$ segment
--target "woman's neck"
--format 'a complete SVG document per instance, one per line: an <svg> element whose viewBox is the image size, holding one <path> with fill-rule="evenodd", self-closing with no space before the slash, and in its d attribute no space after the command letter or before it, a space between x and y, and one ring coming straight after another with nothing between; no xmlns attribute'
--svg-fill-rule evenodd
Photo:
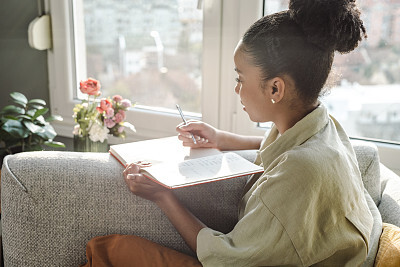
<svg viewBox="0 0 400 267"><path fill-rule="evenodd" d="M283 111L278 114L280 114L274 123L278 130L280 134L282 134L287 130L294 126L295 124L306 116L319 106L320 102L315 102L317 103L308 106L301 109L295 108L297 109L290 108L290 107Z"/></svg>

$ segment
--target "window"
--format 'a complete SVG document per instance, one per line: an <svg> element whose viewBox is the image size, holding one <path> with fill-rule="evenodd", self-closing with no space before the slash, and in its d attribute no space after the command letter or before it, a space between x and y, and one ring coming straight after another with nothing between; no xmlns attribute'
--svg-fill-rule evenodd
<svg viewBox="0 0 400 267"><path fill-rule="evenodd" d="M219 58L221 37L221 19L222 5L220 1L203 1L202 9L197 9L199 4L197 0L175 0L163 1L159 0L137 1L83 0L62 1L56 0L46 0L46 6L52 17L53 39L53 50L49 52L49 66L50 96L52 112L64 116L64 122L55 126L60 135L71 136L73 123L72 109L80 95L78 88L79 81L91 77L101 80L103 96L110 96L120 94L139 104L127 114L128 120L135 125L137 132L124 141L153 138L176 134L175 127L181 121L174 104L179 103L188 117L202 119L218 127L220 68ZM111 138L111 143L121 141Z"/></svg>
<svg viewBox="0 0 400 267"><path fill-rule="evenodd" d="M386 1L360 0L357 2L362 13L362 18L368 34L368 39L362 41L360 47L346 55L336 54L332 71L332 76L328 82L331 92L320 100L329 108L330 113L334 115L352 137L376 139L400 143L400 78L398 74L400 70L400 0ZM265 15L288 8L288 0L265 0Z"/></svg>
<svg viewBox="0 0 400 267"><path fill-rule="evenodd" d="M93 76L102 82L104 95L121 94L139 103L127 116L139 131L131 138L138 140L175 134L175 125L181 121L173 107L176 101L180 103L187 115L201 119L221 129L243 134L261 134L265 131L249 120L247 114L241 110L241 106L233 90L235 74L232 54L238 41L246 29L262 15L287 9L289 0L261 0L257 1L235 0L227 4L219 0L203 0L202 10L197 9L198 1L171 0L167 1L152 0L146 1L78 0L70 1L46 0L47 7L52 15L53 39L54 48L49 54L50 97L52 111L65 117L65 122L59 125L57 131L70 137L73 122L71 117L74 100L78 97L77 90L78 80ZM400 0L385 1L359 0L369 37L356 51L346 55L335 55L334 73L339 73L329 95L322 99L333 114L343 125L351 136L362 137L400 142L399 129L400 118L399 111L400 100L399 87L400 38L397 34L400 29ZM126 10L130 11L129 16L117 15ZM160 81L156 86L154 81Z"/></svg>
<svg viewBox="0 0 400 267"><path fill-rule="evenodd" d="M113 0L83 0L83 11L85 38L85 50L78 54L86 55L87 77L97 77L102 82L104 95L111 95L120 94L143 107L171 109L175 112L175 104L178 103L188 111L195 113L201 118L201 105L202 71L201 66L203 38L203 11L197 8L197 0L175 0L121 1L117 3Z"/></svg>
<svg viewBox="0 0 400 267"><path fill-rule="evenodd" d="M154 69L159 78L184 70L191 85L182 88L199 92L195 98L188 96L189 102L184 102L186 98L183 93L171 94L178 97L170 102L179 101L189 117L200 119L220 129L243 134L263 135L266 130L249 120L234 91L236 73L234 71L233 52L239 39L248 27L263 15L287 9L289 0L235 0L229 1L213 0L191 1L177 0L162 1L152 0L145 1L123 0L119 1L103 0L45 0L47 10L52 18L53 49L48 52L50 103L52 113L64 116L64 122L55 125L57 132L64 136L72 136L73 123L72 110L77 98L78 81L92 75L101 80L105 94L119 93L125 97L127 85L133 85L132 89L145 90L148 84L138 86L129 82L115 82L109 77L122 77L122 81L139 75L142 70ZM369 36L357 50L347 55L337 55L334 67L336 73L341 73L328 96L322 99L330 110L341 122L349 134L354 137L360 136L387 141L378 143L381 159L388 167L398 171L399 145L392 144L400 142L400 120L399 116L400 94L399 68L400 56L400 31L400 0L383 1L369 0L358 0ZM127 114L129 121L136 126L138 132L127 137L124 142L174 135L176 126L181 120L178 114L165 101L161 104L147 95L133 92L129 97L140 104ZM175 60L171 57L179 49L179 42L171 45L162 30L168 23L178 26L182 30L174 36L181 36L181 45L190 48L191 67L187 73L181 64L186 65L186 59ZM109 41L109 32L114 34L114 43L108 50L115 49L110 61L106 61L92 42ZM155 14L160 17L154 20L143 15L143 6L156 5ZM113 6L104 15L96 12L94 3ZM184 15L196 17L189 34L182 31L189 25ZM146 44L138 47L131 41L134 33L145 38L141 42ZM129 9L131 16L114 16L122 9ZM136 23L142 27L131 31L128 26ZM161 25L160 28L148 27L147 33L142 29L149 25ZM96 31L107 29L108 34L96 35ZM201 11L193 7L202 1ZM153 88L145 93L157 94ZM111 138L110 143L122 142Z"/></svg>

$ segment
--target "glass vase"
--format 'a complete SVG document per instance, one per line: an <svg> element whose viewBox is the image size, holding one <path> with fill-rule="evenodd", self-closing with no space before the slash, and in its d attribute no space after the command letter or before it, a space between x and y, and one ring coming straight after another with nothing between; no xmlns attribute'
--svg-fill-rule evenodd
<svg viewBox="0 0 400 267"><path fill-rule="evenodd" d="M95 142L94 142L87 136L74 135L73 146L74 144L74 151L79 152L108 152L108 142L106 138L103 143L99 141Z"/></svg>

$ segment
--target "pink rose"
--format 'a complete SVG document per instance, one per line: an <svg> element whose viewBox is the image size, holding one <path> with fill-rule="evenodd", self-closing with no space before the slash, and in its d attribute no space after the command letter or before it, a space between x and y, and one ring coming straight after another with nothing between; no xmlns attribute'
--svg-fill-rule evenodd
<svg viewBox="0 0 400 267"><path fill-rule="evenodd" d="M107 128L111 128L115 126L117 124L111 119L107 119L109 118L105 119L104 118L104 122Z"/></svg>
<svg viewBox="0 0 400 267"><path fill-rule="evenodd" d="M117 102L117 103L122 101L123 97L122 99L122 96L118 95L115 95L111 98L116 102Z"/></svg>
<svg viewBox="0 0 400 267"><path fill-rule="evenodd" d="M123 115L120 113L116 113L118 114L115 114L114 118L114 122L117 123L119 123L123 121L124 119Z"/></svg>
<svg viewBox="0 0 400 267"><path fill-rule="evenodd" d="M119 110L118 113L120 113L122 116L123 120L127 119L126 118L126 114L124 110Z"/></svg>
<svg viewBox="0 0 400 267"><path fill-rule="evenodd" d="M122 133L123 132L125 127L124 126L120 126L118 129L118 133Z"/></svg>
<svg viewBox="0 0 400 267"><path fill-rule="evenodd" d="M112 108L112 104L108 99L102 98L104 99L101 99L100 103L100 107L102 111L106 111L110 108Z"/></svg>
<svg viewBox="0 0 400 267"><path fill-rule="evenodd" d="M106 111L106 115L109 119L110 118L114 116L114 109L112 108L108 108Z"/></svg>
<svg viewBox="0 0 400 267"><path fill-rule="evenodd" d="M123 99L121 102L121 103L124 108L128 108L132 106L130 105L132 105L130 100L126 99Z"/></svg>
<svg viewBox="0 0 400 267"><path fill-rule="evenodd" d="M80 81L80 88L81 92L85 94L98 96L102 93L98 90L100 90L101 86L100 82L92 78L88 78L88 80L84 81Z"/></svg>

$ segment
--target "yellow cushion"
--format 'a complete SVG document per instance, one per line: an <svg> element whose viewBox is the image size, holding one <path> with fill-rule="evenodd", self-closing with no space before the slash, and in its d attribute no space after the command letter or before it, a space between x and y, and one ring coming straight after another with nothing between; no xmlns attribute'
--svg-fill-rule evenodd
<svg viewBox="0 0 400 267"><path fill-rule="evenodd" d="M400 266L400 228L394 225L386 223L383 223L383 231L380 238L378 252L376 257L374 266L379 267L387 267L396 266L396 267Z"/></svg>

